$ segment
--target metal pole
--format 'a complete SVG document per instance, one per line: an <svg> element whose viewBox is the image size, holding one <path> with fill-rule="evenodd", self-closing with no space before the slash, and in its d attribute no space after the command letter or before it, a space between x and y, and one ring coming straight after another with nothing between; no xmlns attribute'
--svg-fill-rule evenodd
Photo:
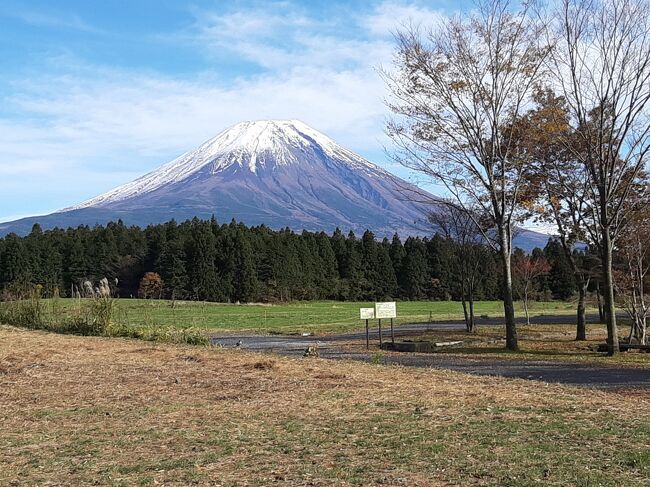
<svg viewBox="0 0 650 487"><path fill-rule="evenodd" d="M391 340L393 345L395 342L394 337L393 322L393 318L391 318Z"/></svg>
<svg viewBox="0 0 650 487"><path fill-rule="evenodd" d="M365 320L366 330L366 349L369 349L369 320L367 319Z"/></svg>
<svg viewBox="0 0 650 487"><path fill-rule="evenodd" d="M381 319L379 319L379 334L380 350L382 346L382 332L381 323Z"/></svg>

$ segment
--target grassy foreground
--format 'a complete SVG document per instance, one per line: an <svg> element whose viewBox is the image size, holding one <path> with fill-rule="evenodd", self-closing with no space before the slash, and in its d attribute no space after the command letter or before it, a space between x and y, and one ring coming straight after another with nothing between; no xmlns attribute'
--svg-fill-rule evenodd
<svg viewBox="0 0 650 487"><path fill-rule="evenodd" d="M263 304L238 305L185 301L117 299L115 309L115 317L118 322L133 326L169 326L179 328L189 327L225 331L239 331L284 332L311 331L328 332L354 330L360 328L359 307L372 307L375 303L365 302L347 302L325 301L267 305ZM461 302L416 301L412 302L397 302L398 323L426 322L430 319L437 320L463 319ZM531 302L532 314L574 314L574 304L565 302ZM498 301L481 301L476 303L476 316L486 315L492 317L503 316L503 304ZM71 312L78 304L78 300L60 299L55 301L47 300L46 311L57 313ZM518 315L523 316L523 311L518 309Z"/></svg>
<svg viewBox="0 0 650 487"><path fill-rule="evenodd" d="M0 326L0 485L31 485L48 483L59 485L188 485L396 485L476 485L529 486L648 485L650 478L650 398L647 392L602 392L534 382L472 376L451 372L310 359L281 358L238 351L149 343L131 340L67 336Z"/></svg>

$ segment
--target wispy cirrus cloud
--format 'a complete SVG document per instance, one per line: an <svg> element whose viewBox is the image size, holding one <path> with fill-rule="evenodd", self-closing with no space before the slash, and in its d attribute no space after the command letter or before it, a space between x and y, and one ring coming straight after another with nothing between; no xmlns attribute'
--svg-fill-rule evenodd
<svg viewBox="0 0 650 487"><path fill-rule="evenodd" d="M46 61L37 74L8 79L11 90L1 100L16 116L0 120L0 197L0 221L28 206L38 212L74 204L127 181L175 157L236 122L254 119L300 119L377 162L382 153L385 108L383 102L385 88L375 68L390 61L393 45L389 26L397 26L415 16L427 22L441 15L438 11L410 3L384 2L367 11L352 13L343 7L325 18L289 2L226 11L194 10L194 22L166 35L170 40L204 52L205 62L201 69L185 73L167 73L157 69L127 67L82 59L73 54ZM225 74L220 68L226 61L243 60L256 68ZM32 16L31 22L54 26L58 20ZM82 29L89 26L68 18L68 26ZM43 202L39 206L32 202L35 192ZM58 19L60 27L67 23Z"/></svg>
<svg viewBox="0 0 650 487"><path fill-rule="evenodd" d="M38 27L43 27L61 29L68 29L90 33L101 33L103 31L87 22L78 15L74 14L64 14L46 13L41 11L21 10L10 10L6 8L0 8L0 16L9 17L20 21L31 26Z"/></svg>
<svg viewBox="0 0 650 487"><path fill-rule="evenodd" d="M429 8L413 3L392 2L388 1L380 4L377 7L370 15L364 17L361 21L361 25L371 34L378 37L385 37L391 35L406 24L412 23L416 25L432 26L437 24L449 14L442 10Z"/></svg>

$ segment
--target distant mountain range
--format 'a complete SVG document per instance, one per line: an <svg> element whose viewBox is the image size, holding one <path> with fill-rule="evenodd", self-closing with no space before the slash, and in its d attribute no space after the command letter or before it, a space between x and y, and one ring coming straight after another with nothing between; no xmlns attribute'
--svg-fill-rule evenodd
<svg viewBox="0 0 650 487"><path fill-rule="evenodd" d="M382 238L397 233L404 237L411 235L430 235L433 231L426 218L427 207L404 196L414 191L435 202L436 197L395 176L338 144L328 137L298 120L242 122L148 174L99 196L49 215L32 217L0 224L0 236L13 232L26 235L37 222L45 229L70 226L103 224L120 219L126 223L143 226L175 219L181 221L192 217L209 218L214 214L221 223L235 219L249 225L265 224L272 228L290 227L295 230L332 231L337 227L360 234L369 229ZM549 236L523 229L516 238L515 244L527 250L546 245Z"/></svg>

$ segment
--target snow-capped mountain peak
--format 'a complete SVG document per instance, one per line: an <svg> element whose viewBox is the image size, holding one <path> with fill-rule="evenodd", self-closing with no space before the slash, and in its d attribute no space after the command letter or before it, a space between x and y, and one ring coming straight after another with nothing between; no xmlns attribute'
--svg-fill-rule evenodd
<svg viewBox="0 0 650 487"><path fill-rule="evenodd" d="M321 154L316 159L331 158L355 168L367 171L385 173L382 169L341 146L327 136L298 120L260 120L241 122L225 130L202 144L197 148L182 155L176 159L137 179L101 195L61 211L106 205L157 190L167 185L183 181L198 173L215 174L237 166L256 174L259 170L301 163L306 160L314 160L314 155Z"/></svg>
<svg viewBox="0 0 650 487"><path fill-rule="evenodd" d="M129 183L71 208L47 215L0 224L0 236L13 232L26 235L37 221L43 229L101 224L119 220L125 223L144 226L171 220L182 221L196 217L204 219L215 217L222 223L235 219L249 225L263 225L276 229L289 227L295 230L332 231L337 227L345 232L352 230L359 236L369 228L379 237L391 237L396 231L401 236L429 235L434 231L426 216L431 207L412 200L409 196L415 194L421 199L435 201L436 197L391 174L337 143L322 133L297 120L264 120L238 123L176 159ZM528 250L536 246L543 247L548 237L534 232L523 230L514 244Z"/></svg>

